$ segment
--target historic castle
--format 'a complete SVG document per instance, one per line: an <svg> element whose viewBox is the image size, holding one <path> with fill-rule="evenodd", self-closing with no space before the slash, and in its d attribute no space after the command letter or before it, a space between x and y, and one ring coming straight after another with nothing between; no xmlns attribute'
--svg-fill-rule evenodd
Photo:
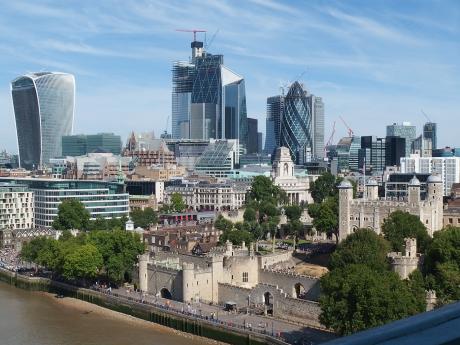
<svg viewBox="0 0 460 345"><path fill-rule="evenodd" d="M317 318L320 311L316 301L319 294L319 280L313 277L296 274L289 270L295 265L292 259L292 251L283 251L262 255L256 255L253 245L248 248L243 242L242 247L235 247L228 241L224 247L217 247L213 252L206 256L197 256L164 252L156 253L153 258L148 254L141 256L139 262L139 286L141 290L160 297L186 302L201 302L224 305L229 302L233 303L239 308L247 308L271 314L281 318L299 319L297 321L319 326Z"/></svg>
<svg viewBox="0 0 460 345"><path fill-rule="evenodd" d="M435 232L442 229L443 225L443 184L441 178L436 175L431 175L427 180L427 193L425 199L422 200L420 196L420 182L415 176L410 182L408 188L408 194L407 198L401 199L379 199L378 194L378 186L375 180L369 179L365 187L363 198L359 199L353 199L353 188L350 182L345 180L340 183L339 187L339 241L343 240L356 229L361 228L370 228L380 234L382 225L385 219L394 211L399 210L418 216L427 229L430 236Z"/></svg>

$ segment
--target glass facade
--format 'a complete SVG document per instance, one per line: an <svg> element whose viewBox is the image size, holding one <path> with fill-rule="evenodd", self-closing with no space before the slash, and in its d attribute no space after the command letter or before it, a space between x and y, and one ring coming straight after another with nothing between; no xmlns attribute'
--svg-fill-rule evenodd
<svg viewBox="0 0 460 345"><path fill-rule="evenodd" d="M195 52L191 63L177 62L173 63L172 124L172 137L178 139L240 139L242 144L246 146L247 130L247 118L245 88L244 78L236 74L223 65L223 55L214 55L203 52ZM193 42L192 47L197 44L202 42Z"/></svg>
<svg viewBox="0 0 460 345"><path fill-rule="evenodd" d="M57 215L59 206L62 201L66 199L76 199L82 202L90 213L93 220L98 217L111 218L117 218L129 215L129 194L124 192L124 185L112 182L98 181L70 180L62 180L54 179L48 180L31 178L27 179L1 178L0 181L13 182L28 186L35 196L34 203L35 226L49 228Z"/></svg>
<svg viewBox="0 0 460 345"><path fill-rule="evenodd" d="M84 155L88 152L87 149L87 139L85 135L74 135L70 136L62 136L62 156L79 156Z"/></svg>
<svg viewBox="0 0 460 345"><path fill-rule="evenodd" d="M248 118L248 130L247 149L247 153L249 154L258 152L258 119Z"/></svg>
<svg viewBox="0 0 460 345"><path fill-rule="evenodd" d="M280 136L281 120L283 116L284 106L284 96L274 96L267 98L267 108L266 131L266 136L265 147L264 149L267 154L274 154L275 150L280 144Z"/></svg>
<svg viewBox="0 0 460 345"><path fill-rule="evenodd" d="M209 176L220 177L227 177L239 162L238 146L236 140L217 140L210 143L210 144L197 161L195 166L195 170Z"/></svg>
<svg viewBox="0 0 460 345"><path fill-rule="evenodd" d="M313 137L312 124L313 126L312 110L305 91L300 83L296 81L291 86L285 98L285 109L281 123L281 145L289 148L292 156L298 165L311 160L313 144Z"/></svg>
<svg viewBox="0 0 460 345"><path fill-rule="evenodd" d="M411 150L412 143L416 138L416 126L412 126L409 122L404 122L401 124L397 124L395 123L391 125L387 126L386 136L398 136L406 139L406 143L405 156L409 157Z"/></svg>
<svg viewBox="0 0 460 345"><path fill-rule="evenodd" d="M61 141L61 136L71 134L73 126L75 90L75 81L73 75L62 73L41 72L24 75L15 79L11 84L13 103L15 113L19 152L20 167L31 169L48 164L50 159L60 156L62 152Z"/></svg>
<svg viewBox="0 0 460 345"><path fill-rule="evenodd" d="M121 145L122 147L121 137L112 133L98 133L100 134L87 135L87 153L96 152L109 152L118 155L121 153Z"/></svg>

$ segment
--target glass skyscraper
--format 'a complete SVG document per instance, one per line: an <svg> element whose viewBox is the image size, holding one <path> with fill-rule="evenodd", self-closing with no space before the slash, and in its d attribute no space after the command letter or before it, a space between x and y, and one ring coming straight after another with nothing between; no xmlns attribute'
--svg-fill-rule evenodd
<svg viewBox="0 0 460 345"><path fill-rule="evenodd" d="M244 78L227 68L223 63L223 55L213 55L203 51L201 42L193 41L192 46L192 58L190 62L174 62L173 67L172 118L172 130L173 138L179 139L183 138L198 139L239 139L241 144L245 145L247 136L247 118L245 88Z"/></svg>
<svg viewBox="0 0 460 345"><path fill-rule="evenodd" d="M51 72L39 72L24 75L14 79L11 83L12 96L15 115L19 153L19 160L21 168L30 169L37 168L49 164L49 159L60 156L62 151L61 142L62 136L71 134L73 127L75 91L75 81L74 76L70 74Z"/></svg>
<svg viewBox="0 0 460 345"><path fill-rule="evenodd" d="M289 148L292 156L299 165L314 160L318 160L324 158L324 104L321 98L308 93L297 80L290 87L286 95L270 97L267 100L266 153L272 153L275 148L281 146L285 146Z"/></svg>
<svg viewBox="0 0 460 345"><path fill-rule="evenodd" d="M412 143L416 138L416 126L412 126L409 122L403 122L402 124L398 124L394 123L392 125L388 125L386 133L387 136L398 136L402 138L405 138L406 142L405 156L408 157L410 156Z"/></svg>

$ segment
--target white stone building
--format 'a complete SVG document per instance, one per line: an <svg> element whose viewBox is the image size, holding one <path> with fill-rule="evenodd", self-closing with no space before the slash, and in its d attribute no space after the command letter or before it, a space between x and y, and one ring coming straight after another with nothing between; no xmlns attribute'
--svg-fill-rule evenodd
<svg viewBox="0 0 460 345"><path fill-rule="evenodd" d="M399 210L418 216L427 229L430 236L435 232L442 229L443 225L443 185L440 177L436 175L431 175L427 181L427 191L425 200L421 200L420 193L420 181L414 177L409 184L407 198L403 198L398 200L381 198L383 199L379 199L378 194L378 185L375 180L371 179L367 182L363 198L359 199L353 199L353 188L350 182L346 180L342 181L339 186L339 241L343 240L354 231L359 228L369 228L374 230L377 234L381 234L381 227L385 219L394 211Z"/></svg>
<svg viewBox="0 0 460 345"><path fill-rule="evenodd" d="M408 157L401 157L401 173L418 173L435 174L439 175L443 183L443 195L446 196L450 195L451 191L452 185L460 182L460 157L420 157L420 155L413 154Z"/></svg>
<svg viewBox="0 0 460 345"><path fill-rule="evenodd" d="M272 177L274 184L286 192L290 204L298 204L302 202L309 203L313 201L309 192L309 185L311 181L307 178L299 178L294 175L294 164L291 157L289 149L285 147L279 147L276 151L273 163Z"/></svg>

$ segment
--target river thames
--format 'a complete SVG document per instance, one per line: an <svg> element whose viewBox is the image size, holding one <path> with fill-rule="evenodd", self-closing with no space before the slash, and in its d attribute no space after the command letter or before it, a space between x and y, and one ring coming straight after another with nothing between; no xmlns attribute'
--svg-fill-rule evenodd
<svg viewBox="0 0 460 345"><path fill-rule="evenodd" d="M59 299L47 294L22 290L0 282L0 344L5 345L126 345L130 344L143 345L197 345L207 341L186 334L182 335L173 331L157 325L128 317L78 300L67 298Z"/></svg>

